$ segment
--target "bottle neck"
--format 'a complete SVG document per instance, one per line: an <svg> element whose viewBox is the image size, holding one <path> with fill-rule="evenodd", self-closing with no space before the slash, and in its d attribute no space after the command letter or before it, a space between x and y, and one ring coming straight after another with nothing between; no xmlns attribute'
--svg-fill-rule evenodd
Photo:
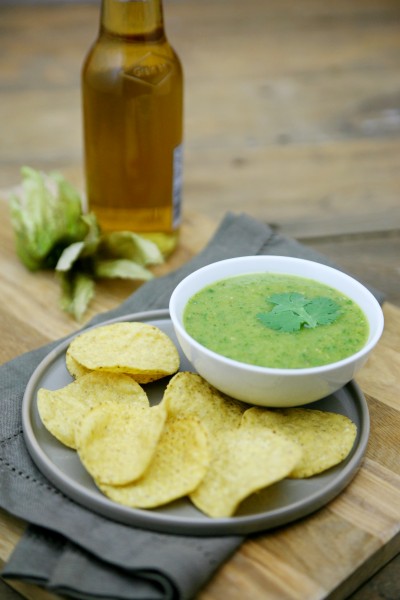
<svg viewBox="0 0 400 600"><path fill-rule="evenodd" d="M102 0L101 8L100 31L101 35L108 35L120 37L127 37L134 38L138 40L159 40L165 37L164 28L162 4L162 0Z"/></svg>

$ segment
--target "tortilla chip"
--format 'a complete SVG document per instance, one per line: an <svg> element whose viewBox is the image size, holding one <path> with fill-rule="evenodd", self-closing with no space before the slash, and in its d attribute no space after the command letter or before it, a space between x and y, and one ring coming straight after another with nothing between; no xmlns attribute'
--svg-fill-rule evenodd
<svg viewBox="0 0 400 600"><path fill-rule="evenodd" d="M79 458L86 469L96 481L106 484L121 485L134 481L144 473L153 457L159 439L162 433L167 414L163 404L153 407L136 404L126 404L117 408L114 404L102 404L90 410L83 418L76 431L75 437Z"/></svg>
<svg viewBox="0 0 400 600"><path fill-rule="evenodd" d="M90 370L97 370L129 374L139 383L147 383L175 373L179 367L179 354L177 349L170 338L158 328L149 324L138 322L119 322L97 327L80 334L72 340L68 350L69 355L80 365Z"/></svg>
<svg viewBox="0 0 400 600"><path fill-rule="evenodd" d="M290 473L301 458L301 451L299 446L286 438L266 429L262 431L258 430L256 436L251 427L241 427L231 431L220 432L216 439L217 449L205 477L196 490L190 494L190 498L196 507L207 515L216 518L229 517L233 515L242 501L251 494L274 483L283 479Z"/></svg>
<svg viewBox="0 0 400 600"><path fill-rule="evenodd" d="M88 369L76 361L71 355L68 348L67 350L65 359L66 361L66 367L70 375L75 379L81 376L93 372L89 369Z"/></svg>
<svg viewBox="0 0 400 600"><path fill-rule="evenodd" d="M37 405L40 417L44 425L61 443L76 450L75 431L86 412L98 404L109 402L120 404L127 403L136 403L146 407L150 405L146 394L139 384L127 375L97 372L92 372L78 378L77 380L58 390L49 390L42 388L38 390L37 399Z"/></svg>
<svg viewBox="0 0 400 600"><path fill-rule="evenodd" d="M197 418L209 431L211 441L219 431L239 427L242 415L248 405L235 400L224 395L208 383L199 375L189 372L181 372L172 377L164 393L163 400L166 404L169 416L184 417L191 416Z"/></svg>
<svg viewBox="0 0 400 600"><path fill-rule="evenodd" d="M299 444L303 452L302 459L290 474L291 478L306 478L322 472L342 462L348 455L353 447L357 432L355 424L347 417L340 414L304 408L268 409L252 407L244 413L242 421L243 426L267 428L287 437Z"/></svg>
<svg viewBox="0 0 400 600"><path fill-rule="evenodd" d="M198 486L205 474L210 460L209 444L206 431L196 419L190 418L167 419L163 433L160 439L154 456L147 470L141 478L130 484L122 486L114 486L99 484L101 491L111 499L126 506L140 508L152 508L166 504L185 496Z"/></svg>

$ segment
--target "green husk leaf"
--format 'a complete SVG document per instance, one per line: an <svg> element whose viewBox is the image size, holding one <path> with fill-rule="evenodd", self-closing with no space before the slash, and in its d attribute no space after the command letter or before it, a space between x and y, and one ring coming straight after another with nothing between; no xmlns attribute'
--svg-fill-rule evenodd
<svg viewBox="0 0 400 600"><path fill-rule="evenodd" d="M75 242L69 246L64 249L59 259L55 268L59 272L65 272L70 270L74 264L80 257L85 246L84 242Z"/></svg>
<svg viewBox="0 0 400 600"><path fill-rule="evenodd" d="M71 314L75 319L80 320L83 316L90 302L93 298L95 293L95 283L90 274L84 272L74 271L59 272L59 277L61 284L61 288L60 307L66 312Z"/></svg>
<svg viewBox="0 0 400 600"><path fill-rule="evenodd" d="M19 189L12 194L10 200L10 208L11 220L15 236L17 254L25 266L32 271L44 268L54 268L64 247L76 241L81 241L87 232L87 225L81 218L82 209L80 196L72 186L66 182L62 175L54 173L47 175L28 167L23 167L21 171L22 177L22 183Z"/></svg>
<svg viewBox="0 0 400 600"><path fill-rule="evenodd" d="M82 221L86 224L87 228L87 233L84 239L84 248L82 252L82 256L88 256L93 255L97 252L103 235L100 228L96 217L94 213L89 213L82 216Z"/></svg>
<svg viewBox="0 0 400 600"><path fill-rule="evenodd" d="M88 258L94 257L101 239L101 235L97 220L93 213L89 213L89 214L82 216L82 220L87 224L87 235L83 241L73 243L65 248L64 249L55 267L56 271L67 271L73 268L80 259L85 263L85 267L87 270Z"/></svg>
<svg viewBox="0 0 400 600"><path fill-rule="evenodd" d="M32 271L43 269L55 269L61 285L60 307L78 320L82 317L95 293L95 278L122 278L145 281L152 278L153 274L145 267L164 263L164 257L158 246L152 241L130 231L103 233L94 213L82 214L82 203L80 195L70 183L59 173L46 174L29 167L23 167L21 171L22 179L21 185L10 198L10 208L11 220L15 236L17 254L25 266Z"/></svg>
<svg viewBox="0 0 400 600"><path fill-rule="evenodd" d="M121 231L103 234L99 248L99 255L103 257L119 259L126 259L143 266L154 265L163 263L164 259L162 254L158 247L155 243L136 234L128 231Z"/></svg>
<svg viewBox="0 0 400 600"><path fill-rule="evenodd" d="M108 260L96 260L94 263L94 273L96 278L119 278L137 280L142 280L146 281L153 278L155 276L149 270L136 263L126 259L112 259Z"/></svg>

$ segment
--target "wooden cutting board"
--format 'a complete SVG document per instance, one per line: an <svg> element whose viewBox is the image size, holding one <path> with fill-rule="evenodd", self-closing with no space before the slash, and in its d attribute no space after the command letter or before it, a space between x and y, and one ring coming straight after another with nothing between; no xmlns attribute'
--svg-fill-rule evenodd
<svg viewBox="0 0 400 600"><path fill-rule="evenodd" d="M388 303L384 305L385 331L378 345L357 380L367 399L371 420L370 438L364 462L352 482L337 498L311 516L279 529L250 537L227 563L220 568L210 582L198 595L198 600L299 600L344 599L400 551L400 309ZM58 286L47 274L38 275L25 272L15 257L11 234L8 227L0 224L2 251L0 279L3 301L0 316L3 343L0 353L2 361L35 346L73 330L77 326L57 309ZM166 270L180 266L202 247L215 227L206 220L186 218L180 250ZM0 510L0 566L5 563L22 534L25 524ZM122 285L114 295L100 289L91 311L96 312L110 308L120 302L130 290ZM13 585L26 599L49 600L58 597L31 585L13 581ZM34 299L29 292L33 285L36 293Z"/></svg>
<svg viewBox="0 0 400 600"><path fill-rule="evenodd" d="M371 433L365 460L357 475L341 495L311 516L277 530L249 537L232 558L218 570L214 577L198 596L198 600L291 600L344 599L400 551L400 344L400 309L388 304L384 308L386 324L382 340L357 379L366 396L371 418ZM24 524L4 513L0 513L0 548L3 561L8 556L22 533ZM14 586L27 598L38 600L49 600L57 597L31 586L15 582Z"/></svg>
<svg viewBox="0 0 400 600"><path fill-rule="evenodd" d="M222 567L214 578L198 597L202 600L222 599L224 595L231 600L291 600L344 599L400 550L400 309L387 303L384 307L385 329L382 339L357 380L367 399L371 421L371 432L365 460L357 475L343 493L325 507L309 517L278 530L250 538L227 564Z"/></svg>

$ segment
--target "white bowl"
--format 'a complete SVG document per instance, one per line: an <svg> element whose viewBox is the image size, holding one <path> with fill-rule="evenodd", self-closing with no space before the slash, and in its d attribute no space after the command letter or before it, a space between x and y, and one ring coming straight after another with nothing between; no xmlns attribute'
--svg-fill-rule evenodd
<svg viewBox="0 0 400 600"><path fill-rule="evenodd" d="M303 405L320 399L336 391L352 380L363 365L382 334L384 322L382 310L372 293L356 280L340 271L322 264L302 259L280 256L248 256L219 261L199 269L188 276L178 284L171 296L169 308L171 318L176 335L183 352L198 373L212 385L229 396L255 405L275 407L286 407ZM330 286L345 294L359 305L366 315L369 325L369 336L363 348L354 354L340 361L317 367L292 369L260 367L230 359L208 349L191 337L187 332L183 324L183 315L185 307L190 297L207 285L226 277L257 272L268 272L295 275L312 279Z"/></svg>

